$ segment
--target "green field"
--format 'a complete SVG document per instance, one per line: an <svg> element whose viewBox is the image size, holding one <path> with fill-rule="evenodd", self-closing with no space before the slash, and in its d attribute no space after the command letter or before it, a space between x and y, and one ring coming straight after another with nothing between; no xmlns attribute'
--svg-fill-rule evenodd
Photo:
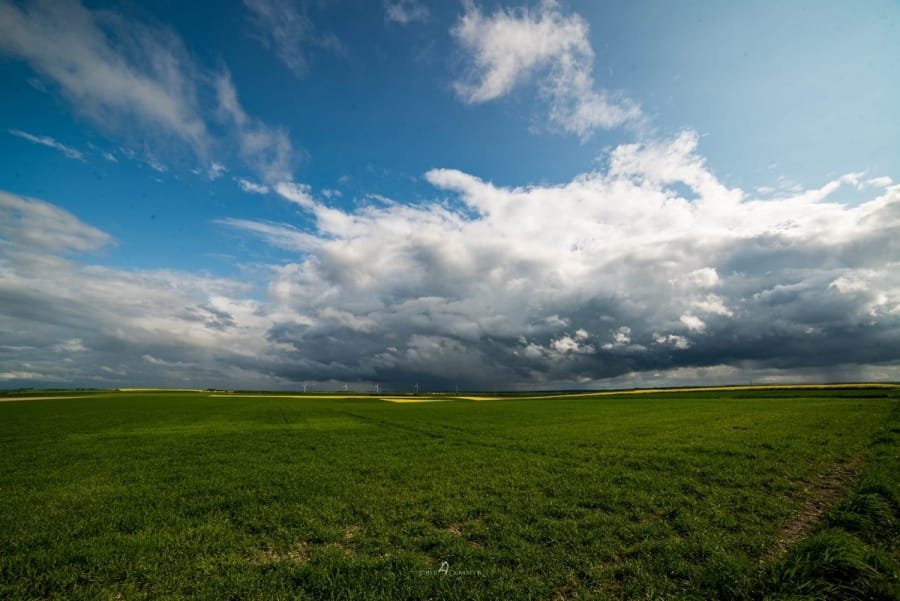
<svg viewBox="0 0 900 601"><path fill-rule="evenodd" d="M898 598L897 566L900 561L900 388L718 390L506 400L393 403L370 398L314 398L215 396L199 392L108 392L67 399L0 402L0 599L619 599Z"/></svg>

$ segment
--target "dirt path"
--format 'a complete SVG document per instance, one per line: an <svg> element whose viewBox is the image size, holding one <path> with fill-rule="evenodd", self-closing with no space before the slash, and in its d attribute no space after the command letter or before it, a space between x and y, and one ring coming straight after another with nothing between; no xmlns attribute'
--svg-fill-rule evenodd
<svg viewBox="0 0 900 601"><path fill-rule="evenodd" d="M861 454L844 461L834 464L824 476L807 493L808 499L801 508L781 530L777 542L769 552L762 558L762 562L767 563L781 556L793 545L805 538L821 520L826 512L834 506L849 490L862 468L863 458Z"/></svg>

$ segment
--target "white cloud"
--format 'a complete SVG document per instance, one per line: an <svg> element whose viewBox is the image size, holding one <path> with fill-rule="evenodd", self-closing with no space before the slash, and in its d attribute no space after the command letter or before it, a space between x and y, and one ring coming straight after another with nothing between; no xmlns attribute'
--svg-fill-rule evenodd
<svg viewBox="0 0 900 601"><path fill-rule="evenodd" d="M691 332L703 332L706 328L705 322L699 318L691 314L683 314L679 319Z"/></svg>
<svg viewBox="0 0 900 601"><path fill-rule="evenodd" d="M175 385L184 381L237 383L244 379L262 384L278 382L251 365L274 348L261 336L279 314L274 305L263 310L258 302L246 298L249 288L244 283L165 270L119 270L65 258L65 254L93 252L110 243L110 237L64 211L41 201L0 193L0 286L0 331L4 340L19 350L10 353L0 348L0 370L7 380L35 380L90 385L160 384ZM159 358L159 366L147 362L143 356ZM25 340L32 341L26 350L20 343ZM232 380L231 371L242 375Z"/></svg>
<svg viewBox="0 0 900 601"><path fill-rule="evenodd" d="M309 67L308 48L326 48L338 53L344 53L343 44L333 35L319 33L307 13L308 3L299 3L286 0L244 0L244 4L250 12L256 28L257 38L266 48L272 49L285 66L297 77L304 77Z"/></svg>
<svg viewBox="0 0 900 601"><path fill-rule="evenodd" d="M714 268L709 267L705 267L693 271L687 274L683 281L690 286L700 288L713 288L718 284L719 280L718 274Z"/></svg>
<svg viewBox="0 0 900 601"><path fill-rule="evenodd" d="M885 176L880 176L882 177L877 177L866 180L865 183L868 186L881 188L885 188L891 185L893 182L892 178Z"/></svg>
<svg viewBox="0 0 900 601"><path fill-rule="evenodd" d="M318 310L318 317L323 320L330 321L356 332L370 333L376 330L377 326L375 321L367 317L359 317L350 312L336 309L332 307L326 307Z"/></svg>
<svg viewBox="0 0 900 601"><path fill-rule="evenodd" d="M107 234L81 222L70 213L51 204L34 199L17 196L0 191L0 247L10 245L15 249L44 249L52 253L91 252L113 243L113 239ZM0 263L0 273L4 264Z"/></svg>
<svg viewBox="0 0 900 601"><path fill-rule="evenodd" d="M169 30L151 28L107 12L90 12L75 1L34 1L22 9L11 3L0 3L0 51L26 60L37 71L54 82L77 109L105 127L136 118L150 129L159 128L182 140L202 154L210 143L208 131L197 110L196 90L186 52L179 38Z"/></svg>
<svg viewBox="0 0 900 601"><path fill-rule="evenodd" d="M679 335L667 334L669 335L654 335L654 341L660 345L667 345L679 350L684 350L690 348L691 344L687 338Z"/></svg>
<svg viewBox="0 0 900 601"><path fill-rule="evenodd" d="M116 163L119 161L118 160L115 156L115 155L109 152L103 152L102 157L106 160L110 162Z"/></svg>
<svg viewBox="0 0 900 601"><path fill-rule="evenodd" d="M724 301L719 295L709 294L704 298L694 301L693 306L699 310L708 313L730 317L734 315L732 311L725 305Z"/></svg>
<svg viewBox="0 0 900 601"><path fill-rule="evenodd" d="M218 162L213 161L210 165L207 171L207 177L212 181L216 180L229 170L222 164Z"/></svg>
<svg viewBox="0 0 900 601"><path fill-rule="evenodd" d="M878 189L864 202L843 205L828 195L852 182L847 177L789 198L759 201L721 185L696 152L696 136L680 135L669 141L612 149L608 170L583 174L562 185L498 186L457 170L439 169L426 174L441 198L456 193L464 207L446 201L370 203L349 211L327 206L304 184L280 182L273 191L304 209L296 218L303 226L244 219L222 219L219 224L294 253L291 262L257 267L263 289L251 291L245 283L174 272L124 272L63 257L102 248L110 238L52 205L11 195L1 196L0 239L0 327L5 346L37 350L0 351L0 373L32 372L65 379L103 364L133 380L171 372L198 385L242 380L276 386L305 381L378 381L403 386L419 381L424 386L560 386L638 376L658 383L723 366L717 373L827 373L836 364L900 375L900 291L900 189ZM74 366L48 357L46 349L75 338L89 351L70 354ZM157 365L142 358L146 355L168 363ZM697 197L684 199L684 186Z"/></svg>
<svg viewBox="0 0 900 601"><path fill-rule="evenodd" d="M589 28L585 20L576 14L563 14L555 1L543 2L538 9L499 9L491 15L486 15L473 3L467 3L465 12L451 32L468 60L468 73L454 84L457 95L466 103L482 103L500 98L533 78L537 79L541 95L548 103L550 120L565 131L585 138L597 129L608 129L641 119L641 111L637 104L627 98L614 96L597 87L592 74L594 54L589 38Z"/></svg>
<svg viewBox="0 0 900 601"><path fill-rule="evenodd" d="M288 182L280 182L275 185L276 193L288 200L310 210L316 206L316 202L311 195L311 187L307 184Z"/></svg>
<svg viewBox="0 0 900 601"><path fill-rule="evenodd" d="M270 190L268 186L254 182L245 178L236 177L235 181L241 189L244 192L256 194L268 194Z"/></svg>
<svg viewBox="0 0 900 601"><path fill-rule="evenodd" d="M742 195L739 191L728 190L705 167L705 159L696 152L699 141L697 131L685 130L672 140L620 145L610 155L610 171L613 175L636 180L654 187L664 187L671 184L680 183L685 185L702 198L708 198L712 200L724 210L729 210L732 205L741 199Z"/></svg>
<svg viewBox="0 0 900 601"><path fill-rule="evenodd" d="M219 224L259 235L264 238L271 244L281 248L302 252L306 252L316 248L318 244L318 239L312 235L285 224L230 218L216 220Z"/></svg>
<svg viewBox="0 0 900 601"><path fill-rule="evenodd" d="M550 344L550 348L557 353L564 355L569 353L582 354L586 354L593 353L595 349L593 346L586 344L582 344L579 340L567 335L554 340Z"/></svg>
<svg viewBox="0 0 900 601"><path fill-rule="evenodd" d="M213 74L198 65L174 30L127 18L114 10L90 10L73 0L36 0L21 7L9 2L0 2L0 56L11 56L24 60L68 100L75 109L106 133L124 139L126 145L143 149L140 159L160 172L164 167L158 156L174 157L185 148L204 164L209 164L211 180L220 175L230 152L235 145L243 162L266 180L289 179L295 151L286 132L247 115L237 100L237 94L228 71ZM32 141L57 148L72 158L81 158L79 153L48 138L33 137ZM123 152L124 157L135 158L134 151ZM115 155L103 154L108 161Z"/></svg>
<svg viewBox="0 0 900 601"><path fill-rule="evenodd" d="M558 314L554 314L547 317L543 320L547 325L554 329L558 329L568 327L570 323L568 319L561 318Z"/></svg>
<svg viewBox="0 0 900 601"><path fill-rule="evenodd" d="M77 150L67 146L48 136L38 136L16 129L8 129L10 134L21 138L33 143L49 147L54 149L62 153L69 158L84 161L83 153Z"/></svg>
<svg viewBox="0 0 900 601"><path fill-rule="evenodd" d="M828 285L843 293L867 292L869 288L866 275L872 276L871 274L855 273L853 274L843 275L833 281Z"/></svg>
<svg viewBox="0 0 900 601"><path fill-rule="evenodd" d="M215 84L219 114L234 127L240 154L246 164L255 169L267 183L289 179L294 158L292 145L286 130L274 128L248 115L240 104L229 72L223 71L215 79Z"/></svg>
<svg viewBox="0 0 900 601"><path fill-rule="evenodd" d="M602 346L603 349L608 350L618 349L626 346L631 343L631 328L627 326L622 326L613 333L613 338L612 342L606 343Z"/></svg>
<svg viewBox="0 0 900 601"><path fill-rule="evenodd" d="M886 278L891 251L873 246L900 223L900 192L855 206L841 205L828 197L850 178L782 200L756 201L720 184L696 151L698 137L689 131L668 141L618 147L611 152L608 171L585 174L564 185L504 188L451 168L428 171L425 179L439 188L458 193L470 217L463 217L440 204L411 206L398 203L369 205L348 213L320 204L305 185L283 186L278 192L299 204L316 220L316 234L303 233L301 244L283 231L273 232L269 241L283 247L302 247L308 258L278 273L274 286L303 313L320 304L370 320L377 325L371 336L391 331L452 337L493 358L495 368L512 378L516 372L503 358L505 352L534 363L525 379L565 374L571 380L628 365L602 358L608 352L638 363L666 350L666 361L674 360L671 352L692 349L692 357L720 357L735 336L746 342L726 352L761 361L772 354L762 346L792 332L826 331L847 319L887 319L889 309L900 303L900 282L891 275L875 287L885 298L853 299L853 311L826 294L831 280L820 274L823 253L842 271L856 272L861 262L879 264L875 272ZM773 302L792 310L774 325L766 322ZM607 332L609 342L597 348L587 343L587 332ZM553 366L553 355L580 358L565 370ZM830 344L820 341L804 352L822 352ZM800 282L788 292L777 285L784 280ZM697 197L684 199L682 188L690 188ZM677 330L704 335L693 341ZM807 302L821 308L809 312Z"/></svg>
<svg viewBox="0 0 900 601"><path fill-rule="evenodd" d="M536 343L532 342L523 341L524 347L520 353L527 358L532 359L540 359L544 358L545 354L545 349Z"/></svg>
<svg viewBox="0 0 900 601"><path fill-rule="evenodd" d="M145 158L145 162L150 168L159 173L165 173L168 171L168 167L151 155L150 155Z"/></svg>
<svg viewBox="0 0 900 601"><path fill-rule="evenodd" d="M418 0L385 0L385 21L404 25L413 22L423 22L428 20L430 16L428 8Z"/></svg>
<svg viewBox="0 0 900 601"><path fill-rule="evenodd" d="M51 382L57 380L52 375L45 373L41 373L33 371L10 371L0 372L0 381L38 381Z"/></svg>

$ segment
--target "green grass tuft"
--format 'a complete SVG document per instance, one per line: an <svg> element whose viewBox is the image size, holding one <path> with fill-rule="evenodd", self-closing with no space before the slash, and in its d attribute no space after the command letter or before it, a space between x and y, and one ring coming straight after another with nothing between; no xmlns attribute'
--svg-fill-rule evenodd
<svg viewBox="0 0 900 601"><path fill-rule="evenodd" d="M773 567L769 576L767 599L777 599L782 597L838 600L897 600L900 590L897 586L897 562L881 549L867 546L860 538L842 529L828 528L817 533L800 543Z"/></svg>

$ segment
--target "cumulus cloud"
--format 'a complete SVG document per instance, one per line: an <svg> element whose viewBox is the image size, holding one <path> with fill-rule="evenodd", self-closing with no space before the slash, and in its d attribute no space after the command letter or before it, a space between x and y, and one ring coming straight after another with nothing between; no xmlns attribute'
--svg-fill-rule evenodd
<svg viewBox="0 0 900 601"><path fill-rule="evenodd" d="M316 223L315 235L283 227L266 233L254 222L230 223L286 249L302 249L305 259L278 269L270 286L272 293L313 319L304 325L281 324L276 340L293 345L298 356L321 344L369 377L414 377L403 350L413 335L420 346L428 339L462 370L459 345L478 360L466 377L482 383L499 379L512 383L583 382L627 373L727 364L749 369L802 369L835 364L898 361L900 294L892 257L900 256L893 237L900 224L900 194L892 190L854 207L829 200L831 194L849 181L845 176L815 190L778 200L760 200L719 183L697 152L697 134L687 131L667 141L614 148L606 171L585 174L564 185L502 188L455 169L436 169L425 174L428 182L457 196L463 207L459 213L444 204L368 206L346 213L319 202L309 187L283 188L280 194L300 204ZM364 336L333 319L328 327L318 321L325 306L344 311L375 325ZM438 360L429 369L417 349L416 369L428 371L435 382L457 379ZM335 343L334 332L343 330L352 343Z"/></svg>
<svg viewBox="0 0 900 601"><path fill-rule="evenodd" d="M85 160L82 152L67 146L48 136L39 136L16 129L9 129L9 133L14 136L19 137L35 144L46 146L54 149L64 154L66 157L77 160Z"/></svg>
<svg viewBox="0 0 900 601"><path fill-rule="evenodd" d="M702 332L706 329L706 325L704 321L692 314L684 314L679 319L682 324L690 331L695 332Z"/></svg>
<svg viewBox="0 0 900 601"><path fill-rule="evenodd" d="M718 274L714 268L709 267L705 267L693 271L689 273L677 283L699 288L713 288L718 284L719 280Z"/></svg>
<svg viewBox="0 0 900 601"><path fill-rule="evenodd" d="M301 78L306 75L309 67L308 53L310 48L326 48L339 53L343 52L343 46L334 35L319 33L307 13L308 3L299 3L286 0L244 0L244 4L250 14L254 24L257 38L266 48L271 49L286 67L296 76Z"/></svg>
<svg viewBox="0 0 900 601"><path fill-rule="evenodd" d="M307 184L281 182L273 191L300 208L297 225L226 217L218 224L281 248L295 259L258 269L265 290L252 290L243 282L175 272L125 272L89 264L78 255L110 244L109 237L49 204L5 194L4 205L30 227L0 229L0 327L6 345L31 349L0 352L0 373L41 373L60 378L99 373L97 364L114 370L97 375L105 381L165 380L169 373L198 385L296 386L302 382L376 382L396 388L550 387L625 385L791 379L821 380L900 376L900 188L872 188L866 201L847 205L833 199L847 178L781 199L763 200L719 182L697 151L697 136L689 132L665 141L614 148L605 168L557 185L502 187L454 169L436 169L425 174L441 198L431 202L366 204L350 211L331 207ZM0 214L0 225L15 219Z"/></svg>
<svg viewBox="0 0 900 601"><path fill-rule="evenodd" d="M467 60L467 73L453 85L457 94L464 102L474 104L499 99L530 80L536 79L541 95L548 104L550 120L565 131L585 138L597 129L608 129L641 119L640 107L629 99L598 88L592 74L595 55L589 39L589 26L579 14L564 14L555 1L545 1L538 8L500 9L487 16L472 2L466 3L466 10L452 30L452 34Z"/></svg>
<svg viewBox="0 0 900 601"><path fill-rule="evenodd" d="M619 349L625 347L631 343L631 328L627 326L622 326L612 333L612 341L603 344L602 348L606 350Z"/></svg>
<svg viewBox="0 0 900 601"><path fill-rule="evenodd" d="M209 167L210 180L222 174L234 138L243 163L264 177L288 178L294 152L286 132L247 115L238 101L229 73L212 73L198 65L178 35L172 29L128 18L112 10L90 10L74 0L33 0L20 5L0 0L0 56L11 56L24 61L58 90L77 111L105 132L144 149L141 160L160 172L166 168L157 157L172 155L173 150L185 149ZM14 134L58 149L71 158L81 158L79 153L49 138L43 138L22 132Z"/></svg>

